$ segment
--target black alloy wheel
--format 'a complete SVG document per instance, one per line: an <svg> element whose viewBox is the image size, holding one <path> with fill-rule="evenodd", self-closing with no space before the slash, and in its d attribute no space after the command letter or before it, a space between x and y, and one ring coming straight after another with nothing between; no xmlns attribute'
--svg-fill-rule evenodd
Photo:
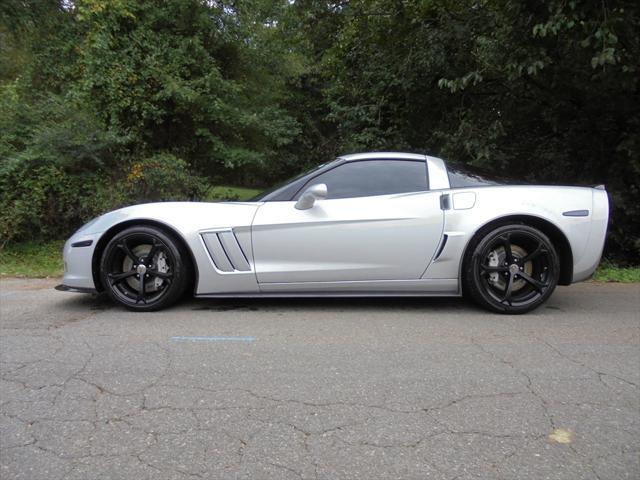
<svg viewBox="0 0 640 480"><path fill-rule="evenodd" d="M188 282L188 258L175 240L161 229L150 226L135 226L118 233L108 243L102 255L100 273L103 286L110 297L118 303L132 310L141 311L153 311L169 306L181 297Z"/></svg>
<svg viewBox="0 0 640 480"><path fill-rule="evenodd" d="M465 259L463 275L463 289L475 301L482 306L494 312L513 314L525 313L534 309L547 300L556 287L559 276L559 257L550 239L542 232L532 227L524 225L507 225L495 229L472 242Z"/></svg>

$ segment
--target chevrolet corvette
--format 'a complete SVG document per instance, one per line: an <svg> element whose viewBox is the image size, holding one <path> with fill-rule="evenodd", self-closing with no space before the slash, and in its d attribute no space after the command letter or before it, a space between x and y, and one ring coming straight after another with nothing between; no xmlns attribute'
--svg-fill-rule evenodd
<svg viewBox="0 0 640 480"><path fill-rule="evenodd" d="M155 311L173 304L187 292L200 297L441 296L465 296L492 312L515 314L531 311L549 298L557 285L567 285L590 278L600 261L608 223L609 207L605 186L586 187L513 184L453 166L436 157L415 154L378 152L342 156L246 202L165 202L136 205L109 212L85 224L66 243L63 251L65 270L61 291L104 292L114 301L134 311Z"/></svg>

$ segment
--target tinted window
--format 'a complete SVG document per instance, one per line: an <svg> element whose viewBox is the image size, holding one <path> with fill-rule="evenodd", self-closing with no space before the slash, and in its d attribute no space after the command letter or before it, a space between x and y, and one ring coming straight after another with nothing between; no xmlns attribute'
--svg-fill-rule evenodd
<svg viewBox="0 0 640 480"><path fill-rule="evenodd" d="M428 190L426 162L422 161L396 160L373 160L369 161L356 161L345 163L315 177L306 183L304 187L296 195L296 200L306 188L312 185L323 183L327 185L329 199L359 197L422 191Z"/></svg>
<svg viewBox="0 0 640 480"><path fill-rule="evenodd" d="M262 192L249 200L250 201L289 201L294 194L298 191L300 187L306 183L305 177L313 177L312 173L318 170L321 170L326 167L335 162L335 161L325 163L303 172Z"/></svg>
<svg viewBox="0 0 640 480"><path fill-rule="evenodd" d="M505 183L495 178L489 178L491 174L469 167L460 167L456 166L452 167L448 167L448 175L451 188L457 188L493 185L498 185Z"/></svg>

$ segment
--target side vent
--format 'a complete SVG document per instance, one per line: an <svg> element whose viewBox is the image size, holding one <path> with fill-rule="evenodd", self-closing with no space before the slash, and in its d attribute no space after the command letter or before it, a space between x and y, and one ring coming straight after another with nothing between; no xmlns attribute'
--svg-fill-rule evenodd
<svg viewBox="0 0 640 480"><path fill-rule="evenodd" d="M217 269L223 272L244 272L251 271L251 267L232 230L223 230L225 231L205 232L201 234L206 247Z"/></svg>
<svg viewBox="0 0 640 480"><path fill-rule="evenodd" d="M437 260L441 255L446 245L448 239L448 235L446 234L444 234L440 245L434 257L433 261Z"/></svg>

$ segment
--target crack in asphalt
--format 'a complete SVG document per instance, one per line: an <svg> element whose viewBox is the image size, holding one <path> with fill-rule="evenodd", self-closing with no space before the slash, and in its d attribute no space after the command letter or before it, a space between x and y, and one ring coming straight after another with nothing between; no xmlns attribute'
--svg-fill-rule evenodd
<svg viewBox="0 0 640 480"><path fill-rule="evenodd" d="M524 378L526 382L526 387L529 392L540 401L540 404L550 425L550 431L555 429L556 426L552 416L549 411L549 406L547 400L543 397L533 388L533 384L530 376L523 370L517 367L512 363L490 351L480 344L473 336L471 339L471 344L477 347L482 352L498 362L507 366Z"/></svg>
<svg viewBox="0 0 640 480"><path fill-rule="evenodd" d="M36 391L53 387L58 389L51 403L56 405L70 382L76 380L95 388L92 398L94 409L92 418L67 420L56 417L43 417L30 422L15 415L4 415L10 418L14 418L32 427L36 424L46 422L90 423L93 428L89 436L90 440L101 422L112 424L122 421L132 430L141 430L154 439L139 451L128 454L150 468L160 471L167 465L143 459L145 453L157 446L161 436L186 434L196 431L213 431L209 428L202 428L195 411L222 411L229 410L260 411L268 413L273 404L277 405L290 404L319 409L345 407L396 414L424 414L436 422L443 429L410 442L377 443L365 440L352 443L338 435L343 429L364 425L370 416L365 416L365 420L345 423L337 426L314 431L305 429L294 423L272 420L254 419L266 426L279 424L287 426L303 435L303 448L310 460L313 467L315 478L319 478L320 464L310 448L309 441L314 436L322 437L328 434L336 434L335 438L346 445L357 447L367 447L385 449L415 449L426 441L444 435L477 436L495 439L519 439L540 440L546 436L525 434L521 435L500 434L478 430L456 430L433 416L434 412L445 410L467 401L531 394L539 400L552 429L556 427L547 402L533 387L531 378L528 374L505 359L488 350L473 337L470 343L492 360L508 366L523 378L526 390L509 391L490 394L467 394L433 406L409 409L391 408L383 404L365 404L357 402L316 402L292 398L283 398L256 392L246 388L234 388L214 389L190 385L189 389L210 393L243 393L268 404L263 407L229 406L204 406L176 407L169 405L154 407L148 405L148 391L154 388L180 388L179 385L166 383L168 374L172 371L172 350L156 342L152 344L164 352L165 360L161 373L143 387L123 392L116 392L97 382L84 378L88 367L96 357L96 353L87 342L83 341L88 353L83 363L61 382L38 386L34 386L14 378L5 378L6 381L17 383L25 389ZM197 428L187 428L160 432L136 427L130 420L145 412L182 411L189 412ZM125 398L141 395L142 403L123 416L99 420L97 402L99 397L104 395ZM117 458L123 455L92 452L84 454L69 454L56 449L43 446L35 434L30 441L9 448L33 447L41 451L72 462L71 473L76 467L73 462L97 458ZM239 443L237 453L239 466L244 460L246 449L250 447L253 438L245 439L235 437L224 432ZM267 465L290 472L301 478L306 478L302 471L279 462L265 461ZM174 472L190 477L204 478L206 471L194 472L175 467ZM498 462L494 462L493 467L497 469L499 464L504 462L517 453L515 449ZM446 473L430 461L431 468L441 473ZM576 456L581 456L571 445L570 447ZM593 475L598 477L597 472L591 467ZM208 447L203 443L205 455ZM47 360L38 360L35 364Z"/></svg>
<svg viewBox="0 0 640 480"><path fill-rule="evenodd" d="M468 365L482 364L487 372L498 370L503 379L479 391L455 389L433 397L426 388L404 405L385 392L374 401L358 401L366 396L335 400L317 400L308 392L274 395L271 385L253 385L242 378L216 388L215 379L228 373L221 367L207 384L197 362L190 365L196 370L185 371L185 354L181 347L153 338L131 341L120 335L105 335L102 316L111 314L107 309L41 329L2 328L3 348L17 354L14 362L5 350L0 367L0 377L8 398L0 399L0 432L12 431L11 442L3 440L1 447L3 469L19 450L61 462L59 473L50 473L50 480L74 476L101 463L128 462L159 477L169 472L181 478L209 478L210 469L227 470L230 476L273 468L271 475L318 479L330 477L335 463L369 450L377 453L369 460L375 478L375 457L384 451L409 458L416 468L431 468L436 476L449 480L465 476L453 469L458 449L476 443L487 446L492 454L478 461L484 475L503 479L522 451L541 445L549 446L578 461L593 478L605 478L596 465L612 452L631 455L640 451L624 440L638 433L637 412L622 402L639 383L570 356L549 340L533 336L541 346L534 354L543 356L542 349L590 372L589 381L603 385L612 394L609 403L586 397L577 402L555 400L541 393L540 379L523 363L500 355L483 341L483 335L455 335L461 348L469 347L475 357ZM591 410L614 406L624 415L634 415L632 424L616 430L621 439L604 452L593 452L581 444L555 445L548 440L549 433L562 426L560 406L589 406ZM147 361L142 376L120 382L117 375L128 373L126 364L108 362L130 348ZM499 413L491 412L491 424L473 417L477 410L498 403L508 412L521 403L535 408L522 411L527 421L516 418L500 421ZM396 357L405 353L396 345L380 352ZM346 450L346 458L338 461L327 452ZM614 379L629 386L620 393L613 388ZM102 330L87 335L89 326L99 324ZM33 374L41 371L52 372L50 378ZM211 351L198 350L203 359ZM278 339L273 333L260 338ZM72 333L82 327L80 336Z"/></svg>
<svg viewBox="0 0 640 480"><path fill-rule="evenodd" d="M553 345L549 342L545 340L538 340L540 341L551 349L560 356L573 363L583 367L588 370L596 374L601 382L604 383L607 388L611 387L603 381L603 377L608 376L612 377L638 389L639 385L633 382L618 375L613 374L608 372L604 372L591 367L585 363L579 361L564 353L557 347Z"/></svg>

